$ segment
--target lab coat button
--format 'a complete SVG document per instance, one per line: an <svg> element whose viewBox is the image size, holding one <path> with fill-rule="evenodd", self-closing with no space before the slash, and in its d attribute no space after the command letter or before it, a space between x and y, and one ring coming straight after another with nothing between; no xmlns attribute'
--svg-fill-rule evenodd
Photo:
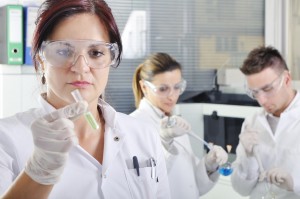
<svg viewBox="0 0 300 199"><path fill-rule="evenodd" d="M117 137L114 137L114 141L119 141L119 137L115 136Z"/></svg>

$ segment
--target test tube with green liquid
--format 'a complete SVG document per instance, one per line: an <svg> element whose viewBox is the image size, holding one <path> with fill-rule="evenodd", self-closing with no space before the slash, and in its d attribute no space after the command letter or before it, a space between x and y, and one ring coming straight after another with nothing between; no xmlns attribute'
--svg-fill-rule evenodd
<svg viewBox="0 0 300 199"><path fill-rule="evenodd" d="M90 111L86 111L88 112L84 113L84 116L87 121L92 128L96 130L99 129L99 126L94 117ZM77 89L71 92L71 93L76 102L82 101L83 99L81 95L79 90Z"/></svg>

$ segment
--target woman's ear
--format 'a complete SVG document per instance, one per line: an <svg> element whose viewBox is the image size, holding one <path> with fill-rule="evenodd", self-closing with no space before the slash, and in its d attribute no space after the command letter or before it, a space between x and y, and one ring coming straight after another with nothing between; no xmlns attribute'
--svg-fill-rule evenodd
<svg viewBox="0 0 300 199"><path fill-rule="evenodd" d="M145 97L147 93L147 87L144 83L143 80L139 80L139 83L142 91L144 95Z"/></svg>

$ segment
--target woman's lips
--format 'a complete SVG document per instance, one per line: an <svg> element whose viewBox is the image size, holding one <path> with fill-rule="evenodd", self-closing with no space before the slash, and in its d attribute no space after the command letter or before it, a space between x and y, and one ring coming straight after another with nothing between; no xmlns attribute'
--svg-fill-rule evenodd
<svg viewBox="0 0 300 199"><path fill-rule="evenodd" d="M87 87L91 85L91 83L86 81L73 81L75 82L71 82L70 84L78 88L83 88Z"/></svg>
<svg viewBox="0 0 300 199"><path fill-rule="evenodd" d="M174 103L165 103L165 105L171 107L175 105Z"/></svg>

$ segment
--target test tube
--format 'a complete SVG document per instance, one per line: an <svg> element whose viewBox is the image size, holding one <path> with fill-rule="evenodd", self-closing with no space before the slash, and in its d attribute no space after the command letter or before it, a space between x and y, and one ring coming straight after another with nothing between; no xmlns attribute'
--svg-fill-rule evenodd
<svg viewBox="0 0 300 199"><path fill-rule="evenodd" d="M86 111L88 112L84 113L85 118L92 128L96 130L99 129L99 126L95 119L90 111ZM75 90L71 92L71 93L73 97L76 102L82 101L83 99L78 89Z"/></svg>

